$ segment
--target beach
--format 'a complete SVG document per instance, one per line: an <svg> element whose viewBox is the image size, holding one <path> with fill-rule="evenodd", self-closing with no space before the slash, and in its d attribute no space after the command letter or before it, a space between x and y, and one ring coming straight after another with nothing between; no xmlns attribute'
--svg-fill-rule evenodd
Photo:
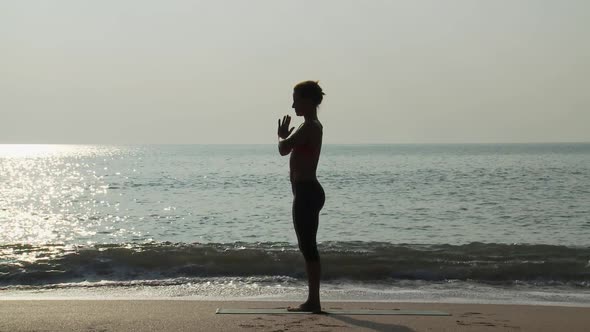
<svg viewBox="0 0 590 332"><path fill-rule="evenodd" d="M219 331L325 332L330 331L477 331L590 332L590 97L585 87L590 85L589 1L396 1L4 1L0 3L0 41L2 46L0 92L0 332ZM289 307L307 308L317 313L287 311Z"/></svg>
<svg viewBox="0 0 590 332"><path fill-rule="evenodd" d="M348 315L293 315L271 314L231 315L215 314L217 308L284 308L298 303L277 301L202 301L167 300L0 300L0 331L281 331L441 331L586 331L590 322L590 307L580 307L519 305L373 302L325 302L322 309L365 309L435 310L449 312L452 316Z"/></svg>
<svg viewBox="0 0 590 332"><path fill-rule="evenodd" d="M584 331L590 323L590 299L588 270L590 227L587 204L590 181L590 144L459 144L451 145L325 145L320 180L326 191L326 204L321 213L318 245L322 261L321 296L324 309L385 309L446 311L452 316L280 315L215 315L216 308L282 308L300 303L307 295L307 279L291 218L292 191L289 185L287 161L277 158L275 145L65 146L27 147L38 154L14 155L21 149L8 148L0 158L0 179L4 185L0 196L0 272L0 331L447 331Z"/></svg>

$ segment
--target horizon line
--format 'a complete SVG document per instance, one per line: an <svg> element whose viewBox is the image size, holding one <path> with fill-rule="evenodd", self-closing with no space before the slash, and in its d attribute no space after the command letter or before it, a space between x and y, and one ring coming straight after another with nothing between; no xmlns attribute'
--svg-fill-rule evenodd
<svg viewBox="0 0 590 332"><path fill-rule="evenodd" d="M322 145L479 145L522 144L527 144L531 145L536 144L590 144L590 140L588 141L543 141L499 142L417 142L373 142L351 143L344 142L324 143ZM8 143L0 142L0 145L275 145L278 143L242 143L238 142L234 143L152 143L82 143Z"/></svg>

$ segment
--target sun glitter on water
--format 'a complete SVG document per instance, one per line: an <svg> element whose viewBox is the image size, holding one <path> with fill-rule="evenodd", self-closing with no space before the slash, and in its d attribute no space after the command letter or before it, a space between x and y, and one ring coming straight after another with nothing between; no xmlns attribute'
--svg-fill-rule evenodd
<svg viewBox="0 0 590 332"><path fill-rule="evenodd" d="M6 158L35 157L41 157L46 156L57 155L77 149L78 147L70 145L48 144L0 144L0 157Z"/></svg>

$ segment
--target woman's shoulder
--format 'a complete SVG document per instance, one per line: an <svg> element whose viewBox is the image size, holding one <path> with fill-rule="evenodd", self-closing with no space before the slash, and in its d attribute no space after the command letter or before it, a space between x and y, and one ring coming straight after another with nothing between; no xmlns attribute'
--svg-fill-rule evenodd
<svg viewBox="0 0 590 332"><path fill-rule="evenodd" d="M324 130L323 129L323 126L319 120L313 120L315 121L311 122L311 126L319 130L320 131Z"/></svg>
<svg viewBox="0 0 590 332"><path fill-rule="evenodd" d="M320 133L323 129L323 126L319 121L315 120L311 121L310 121L302 123L298 129L302 129L305 131L310 132L314 132L319 131Z"/></svg>

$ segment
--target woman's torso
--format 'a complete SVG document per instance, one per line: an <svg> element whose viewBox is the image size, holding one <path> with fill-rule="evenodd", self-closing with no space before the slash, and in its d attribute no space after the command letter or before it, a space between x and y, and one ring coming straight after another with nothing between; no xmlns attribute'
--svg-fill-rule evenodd
<svg viewBox="0 0 590 332"><path fill-rule="evenodd" d="M321 153L323 127L319 121L315 120L308 124L313 126L312 134L303 144L295 146L291 152L290 159L290 176L291 182L300 182L317 180L316 172L319 161L320 151Z"/></svg>

